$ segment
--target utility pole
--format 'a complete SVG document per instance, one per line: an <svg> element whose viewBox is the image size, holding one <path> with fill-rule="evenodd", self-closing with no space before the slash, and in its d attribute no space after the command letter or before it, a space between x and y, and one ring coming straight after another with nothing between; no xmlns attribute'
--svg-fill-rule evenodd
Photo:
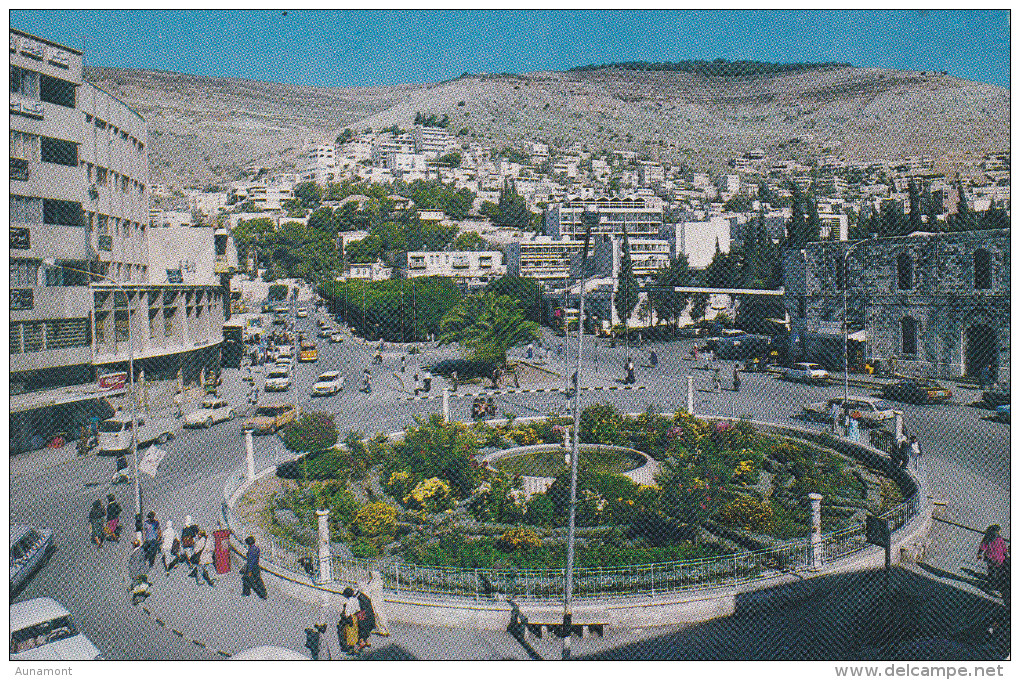
<svg viewBox="0 0 1020 680"><path fill-rule="evenodd" d="M585 210L584 217L586 226L585 239L582 254L580 282L579 320L573 410L573 441L570 464L570 494L564 602L562 637L563 641L562 659L567 660L571 658L572 604L577 493L578 461L579 457L580 387L581 358L582 354L584 306L588 251L592 228L598 217L598 212Z"/></svg>

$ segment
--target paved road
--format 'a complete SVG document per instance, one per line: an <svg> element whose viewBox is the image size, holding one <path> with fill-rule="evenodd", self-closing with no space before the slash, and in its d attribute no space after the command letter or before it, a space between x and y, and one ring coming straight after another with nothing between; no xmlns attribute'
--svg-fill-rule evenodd
<svg viewBox="0 0 1020 680"><path fill-rule="evenodd" d="M215 655L170 634L128 604L122 572L126 545L106 545L98 555L88 542L86 514L92 499L106 494L114 463L110 458L69 459L49 465L62 458L41 456L39 465L18 466L11 480L11 520L55 527L60 549L15 599L52 595L79 615L82 628L110 659L207 659ZM660 363L656 369L645 368L647 350L593 346L587 337L581 372L582 385L617 385L626 356L634 356L639 381L647 390L581 393L581 406L608 399L624 411L640 411L652 405L669 412L686 404L686 375L696 376L696 413L714 413L805 425L796 418L802 403L824 399L843 389L780 382L768 374L744 374L741 393L730 392L731 363L722 361L723 392L711 393L711 374L684 360L690 341L657 347ZM960 404L930 407L903 405L908 429L917 434L926 452L924 465L946 514L958 523L979 528L996 521L1009 531L1009 427L986 420L987 411ZM342 370L348 384L344 394L315 400L312 407L334 413L341 431L391 431L411 424L413 417L441 411L441 399L409 400L398 378L400 349L387 348L383 367L373 367L373 394L359 393L361 371L369 362L372 349L350 337L340 346L319 341L320 358L317 364L297 364L293 388L285 394L263 396L260 402L296 399L303 407L314 401L307 395L316 375L327 370ZM225 479L243 464L243 442L239 421L219 424L208 430L185 431L164 447L167 453L154 479L143 475L144 506L179 523L186 513L205 526L214 525ZM564 408L563 395L555 393L498 394L500 410L521 415L542 415ZM962 551L977 542L967 531L958 530L941 541L935 558L946 572L959 571ZM286 455L277 437L256 437L256 465L260 470ZM223 396L243 408L247 385L237 369L224 371ZM469 420L470 394L479 390L478 386L462 386L458 396L450 400L453 419ZM407 377L419 364L457 355L455 348L429 349L423 355L408 355ZM133 504L129 486L114 490L129 515ZM465 649L454 655L460 658L492 658L493 652ZM563 360L552 353L547 367L562 372ZM298 320L298 327L314 332L314 319ZM975 392L963 392L963 403L975 400ZM571 369L576 358L565 357ZM553 349L561 340L550 337ZM445 383L437 377L434 390ZM463 645L482 645L463 639Z"/></svg>

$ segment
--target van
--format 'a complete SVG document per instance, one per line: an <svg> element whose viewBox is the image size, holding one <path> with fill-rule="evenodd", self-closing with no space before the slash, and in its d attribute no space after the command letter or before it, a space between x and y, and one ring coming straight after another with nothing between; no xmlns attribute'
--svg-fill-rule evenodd
<svg viewBox="0 0 1020 680"><path fill-rule="evenodd" d="M113 453L130 450L131 444L131 415L119 411L116 415L99 423L98 430L99 453ZM174 437L174 428L175 424L173 420L162 418L149 419L143 414L137 414L136 418L138 426L137 435L137 446L141 447L153 442L165 443Z"/></svg>

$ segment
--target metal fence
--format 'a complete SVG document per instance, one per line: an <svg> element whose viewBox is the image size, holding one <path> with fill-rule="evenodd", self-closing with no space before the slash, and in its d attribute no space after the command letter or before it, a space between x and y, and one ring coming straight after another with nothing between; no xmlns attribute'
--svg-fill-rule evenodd
<svg viewBox="0 0 1020 680"><path fill-rule="evenodd" d="M787 542L765 549L691 560L648 564L575 568L573 586L574 598L604 598L657 595L723 587L776 578L786 574L813 570L868 548L862 525L824 534L816 548L807 538ZM565 569L467 568L415 564L396 559L368 559L332 557L332 579L336 582L366 581L371 571L379 571L386 590L468 598L478 601L511 598L532 600L562 599L565 582ZM284 569L318 579L318 554L316 549L279 537L269 537L266 559ZM888 520L893 531L901 528L917 515L921 505L917 494L880 516Z"/></svg>

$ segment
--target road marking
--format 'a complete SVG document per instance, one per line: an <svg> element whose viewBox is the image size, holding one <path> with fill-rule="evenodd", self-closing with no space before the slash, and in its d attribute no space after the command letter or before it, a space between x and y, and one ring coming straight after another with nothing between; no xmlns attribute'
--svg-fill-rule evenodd
<svg viewBox="0 0 1020 680"><path fill-rule="evenodd" d="M544 393L564 393L563 388L538 388L534 389L490 390L474 393L468 392L463 393L453 392L449 393L451 398L463 398L494 395L511 394ZM583 387L581 391L619 391L648 389L647 385L623 386L615 386L603 386ZM406 401L421 401L442 398L441 390L438 394L432 395L402 397Z"/></svg>

